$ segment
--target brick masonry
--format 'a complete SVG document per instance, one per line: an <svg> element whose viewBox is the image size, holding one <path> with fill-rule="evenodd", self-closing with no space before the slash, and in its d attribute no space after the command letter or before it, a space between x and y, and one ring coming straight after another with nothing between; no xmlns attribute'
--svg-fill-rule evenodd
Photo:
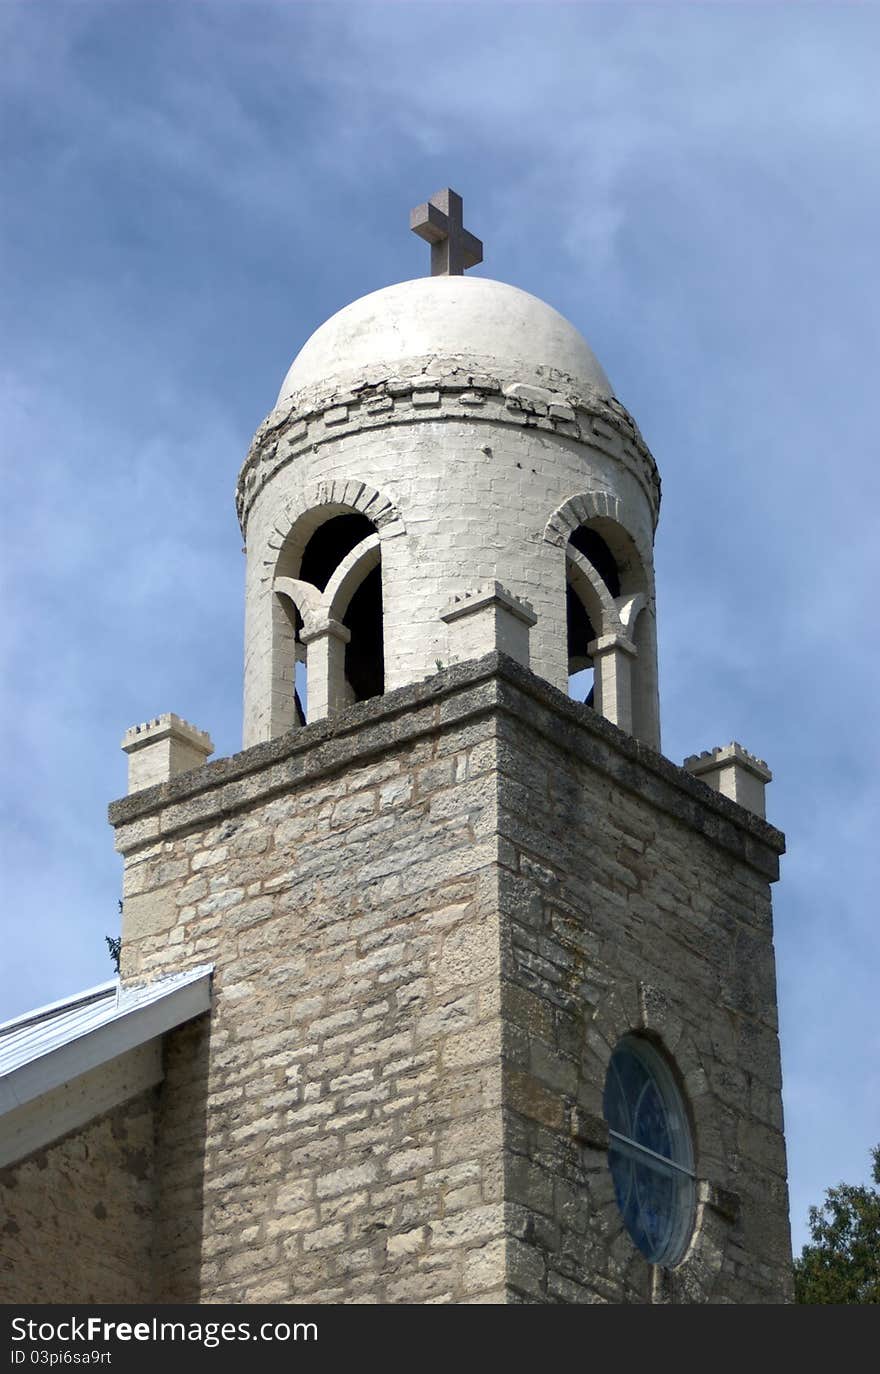
<svg viewBox="0 0 880 1374"><path fill-rule="evenodd" d="M110 808L125 863L124 977L137 980L211 960L216 966L214 1011L167 1038L166 1077L158 1098L154 1249L159 1298L166 1301L471 1302L778 1302L789 1296L790 1258L769 890L784 843L777 831L504 657L491 654L128 798ZM683 1263L668 1272L646 1264L621 1227L608 1170L601 1098L608 1058L618 1037L635 1029L659 1040L676 1066L692 1116L699 1195L694 1237Z"/></svg>
<svg viewBox="0 0 880 1374"><path fill-rule="evenodd" d="M275 574L298 575L299 531L312 529L321 507L360 509L373 520L381 541L385 684L391 690L422 679L455 658L454 640L442 615L453 599L495 579L533 606L538 619L530 637L531 667L553 685L565 690L568 678L565 542L572 526L597 517L613 547L624 591L645 594L639 646L645 739L659 741L653 560L653 537L659 510L659 475L635 423L618 402L573 388L573 380L550 370L542 388L487 374L485 358L431 356L373 368L368 375L337 381L282 403L259 428L239 478L237 502L247 549L246 592L244 743L253 745L293 726L293 716L279 728L274 693L291 699L290 666L279 663ZM575 501L586 503L577 520L555 519ZM428 363L437 373L437 390L423 391ZM479 395L480 405L461 404L463 396Z"/></svg>

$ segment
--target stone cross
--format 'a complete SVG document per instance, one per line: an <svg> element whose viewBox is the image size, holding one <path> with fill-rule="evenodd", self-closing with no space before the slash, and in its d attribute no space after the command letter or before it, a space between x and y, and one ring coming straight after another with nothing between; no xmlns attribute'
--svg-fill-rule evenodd
<svg viewBox="0 0 880 1374"><path fill-rule="evenodd" d="M410 216L410 229L431 244L431 275L463 275L465 270L483 261L483 246L480 240L463 228L462 198L449 188L437 192L428 202L412 210Z"/></svg>

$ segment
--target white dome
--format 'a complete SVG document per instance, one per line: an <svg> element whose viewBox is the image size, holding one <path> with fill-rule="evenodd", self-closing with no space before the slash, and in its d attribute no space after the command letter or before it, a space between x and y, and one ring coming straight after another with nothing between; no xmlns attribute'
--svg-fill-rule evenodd
<svg viewBox="0 0 880 1374"><path fill-rule="evenodd" d="M584 338L570 322L543 301L511 285L480 277L436 276L399 283L364 296L335 314L315 331L294 360L279 394L279 404L292 394L321 384L331 378L365 372L419 358L462 358L465 366L472 361L506 381L530 381L552 369L571 377L575 389L590 388L609 398L612 394L610 383Z"/></svg>

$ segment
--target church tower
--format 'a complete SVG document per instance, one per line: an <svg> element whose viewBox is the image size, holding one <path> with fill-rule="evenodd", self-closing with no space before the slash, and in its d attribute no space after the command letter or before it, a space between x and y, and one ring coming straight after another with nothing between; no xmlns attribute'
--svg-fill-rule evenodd
<svg viewBox="0 0 880 1374"><path fill-rule="evenodd" d="M434 275L368 294L331 318L307 341L285 378L276 406L258 432L239 479L238 509L248 549L244 746L282 735L304 718L294 691L295 664L307 665L308 723L332 715L358 700L425 680L445 666L500 649L564 692L576 670L594 669L594 704L601 715L656 749L659 737L652 547L659 506L659 479L653 459L584 339L568 321L540 300L504 283L452 274L435 250L451 243L448 235L433 246ZM424 236L446 232L447 217L461 225L460 199L449 191L413 212L413 223ZM471 263L481 261L481 244L467 235Z"/></svg>
<svg viewBox="0 0 880 1374"><path fill-rule="evenodd" d="M579 331L547 304L510 285L464 273L482 259L482 244L463 228L461 199L447 189L413 212L411 227L431 244L431 275L366 295L325 322L299 351L242 467L236 499L247 551L244 752L207 765L208 736L170 715L129 732L130 795L110 808L125 866L123 986L133 989L211 966L211 1009L164 1033L163 1080L154 1090L152 1273L141 1296L162 1301L394 1303L786 1302L790 1295L790 1254L770 898L784 839L762 817L767 767L736 744L675 764L660 754L653 547L661 489L653 456Z"/></svg>

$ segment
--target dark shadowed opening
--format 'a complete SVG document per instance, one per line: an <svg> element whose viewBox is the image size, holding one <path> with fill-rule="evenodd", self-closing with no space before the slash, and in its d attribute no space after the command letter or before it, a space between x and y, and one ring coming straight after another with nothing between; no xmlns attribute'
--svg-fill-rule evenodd
<svg viewBox="0 0 880 1374"><path fill-rule="evenodd" d="M345 557L357 544L375 532L372 522L359 512L335 516L319 526L309 540L303 554L299 574L300 579L310 583L323 592L333 573Z"/></svg>
<svg viewBox="0 0 880 1374"><path fill-rule="evenodd" d="M352 597L342 623L351 631L351 639L345 650L345 674L358 702L383 693L384 687L383 612L381 566L376 566L366 577Z"/></svg>
<svg viewBox="0 0 880 1374"><path fill-rule="evenodd" d="M587 652L587 645L596 638L591 620L584 606L573 587L568 583L566 592L569 694L575 699L593 705L593 684L592 661Z"/></svg>
<svg viewBox="0 0 880 1374"><path fill-rule="evenodd" d="M581 526L573 532L570 538L571 545L584 555L600 575L612 597L619 597L621 593L620 576L615 559L604 539L594 530L585 526Z"/></svg>

